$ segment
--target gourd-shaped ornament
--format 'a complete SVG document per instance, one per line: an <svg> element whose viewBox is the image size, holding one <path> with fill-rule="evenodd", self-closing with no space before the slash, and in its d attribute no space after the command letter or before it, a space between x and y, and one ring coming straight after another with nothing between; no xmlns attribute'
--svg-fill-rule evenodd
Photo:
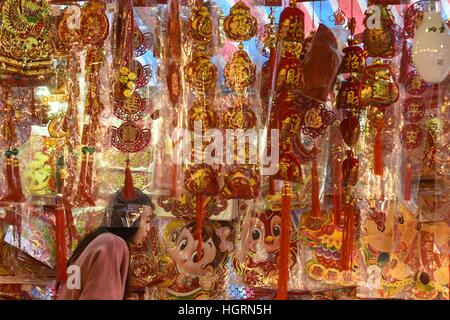
<svg viewBox="0 0 450 320"><path fill-rule="evenodd" d="M430 83L438 83L444 81L450 71L450 30L445 21L443 21L434 1L426 2L426 9L424 17L414 37L413 45L412 60L417 71L424 81Z"/></svg>

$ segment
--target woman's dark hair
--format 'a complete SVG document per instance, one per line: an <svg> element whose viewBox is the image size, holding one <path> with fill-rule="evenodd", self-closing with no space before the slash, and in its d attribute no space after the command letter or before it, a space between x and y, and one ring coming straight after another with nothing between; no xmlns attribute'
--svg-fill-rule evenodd
<svg viewBox="0 0 450 320"><path fill-rule="evenodd" d="M138 189L135 189L136 198L132 200L124 200L121 196L122 190L116 192L111 202L112 205L111 218L109 226L103 226L98 228L84 237L78 244L72 255L66 264L69 266L75 263L87 246L100 235L104 233L111 233L123 239L128 244L139 229L139 223L140 219L136 220L131 227L123 226L122 217L124 217L128 206L131 205L150 205L154 210L154 206L149 197ZM126 281L126 289L124 299L130 294L130 267L129 270ZM105 221L106 223L106 216Z"/></svg>

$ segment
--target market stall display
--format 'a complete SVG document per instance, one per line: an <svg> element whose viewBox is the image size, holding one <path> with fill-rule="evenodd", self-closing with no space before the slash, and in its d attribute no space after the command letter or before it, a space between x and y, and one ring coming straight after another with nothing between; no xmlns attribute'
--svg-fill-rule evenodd
<svg viewBox="0 0 450 320"><path fill-rule="evenodd" d="M142 194L151 197L151 225L147 241L130 247L130 299L449 299L450 171L450 3L446 0L290 1L266 0L120 0L102 1L0 0L0 175L0 299L56 299L59 284L68 278L68 260L82 239L107 223L113 198L128 203Z"/></svg>

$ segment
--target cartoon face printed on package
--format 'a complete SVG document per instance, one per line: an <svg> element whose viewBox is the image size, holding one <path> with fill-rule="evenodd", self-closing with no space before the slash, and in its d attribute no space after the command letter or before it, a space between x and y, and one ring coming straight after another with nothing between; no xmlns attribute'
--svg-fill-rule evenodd
<svg viewBox="0 0 450 320"><path fill-rule="evenodd" d="M179 219L171 219L161 227L162 236L161 251L165 253L160 259L166 261L173 272L169 272L167 277L161 286L158 295L158 299L221 299L220 295L225 292L226 277L228 272L226 265L229 254L233 248L233 231L231 225L225 222L216 222L204 221L202 225L202 249L199 257L198 252L197 225L195 221Z"/></svg>
<svg viewBox="0 0 450 320"><path fill-rule="evenodd" d="M242 276L243 281L246 285L258 287L265 287L276 288L278 279L278 266L281 232L282 232L280 211L265 210L252 213L248 213L243 219L241 223L240 244L240 250L235 257L233 263L238 274ZM289 260L289 265L291 272L296 262L297 246L295 239L295 231L291 227L291 240Z"/></svg>

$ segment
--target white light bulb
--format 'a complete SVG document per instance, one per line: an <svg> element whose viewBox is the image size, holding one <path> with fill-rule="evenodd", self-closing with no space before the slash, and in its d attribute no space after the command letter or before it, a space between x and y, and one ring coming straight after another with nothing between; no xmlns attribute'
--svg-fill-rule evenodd
<svg viewBox="0 0 450 320"><path fill-rule="evenodd" d="M416 32L413 43L412 58L415 68L424 81L430 83L438 83L444 81L450 71L450 31L446 23L442 18L439 12L436 8L437 3L433 1L426 2L426 8L422 22Z"/></svg>

